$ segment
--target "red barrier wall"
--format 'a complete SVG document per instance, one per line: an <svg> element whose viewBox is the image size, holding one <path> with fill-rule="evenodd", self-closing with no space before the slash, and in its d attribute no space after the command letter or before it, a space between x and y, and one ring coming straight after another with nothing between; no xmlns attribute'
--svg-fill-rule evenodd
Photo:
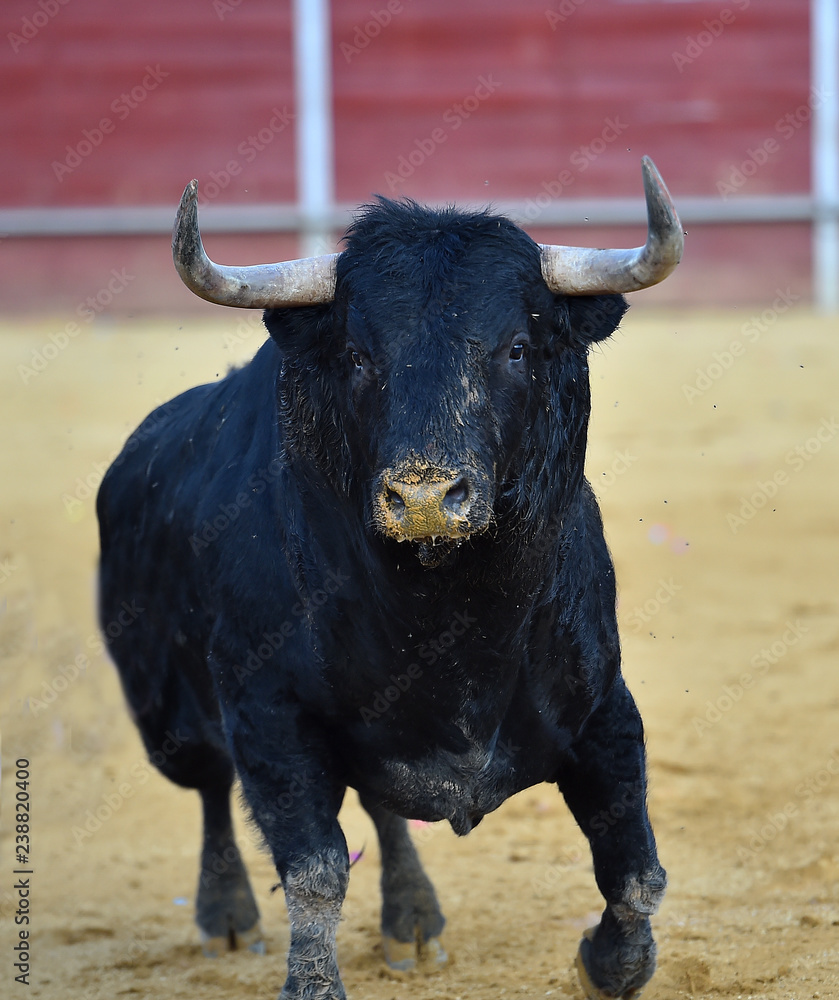
<svg viewBox="0 0 839 1000"><path fill-rule="evenodd" d="M807 5L799 0L742 0L708 3L502 0L333 0L333 65L337 199L360 204L374 192L440 201L639 196L641 154L652 154L676 197L807 192L809 181L809 78ZM295 137L290 4L273 0L150 0L139 6L103 0L5 0L0 17L1 177L0 207L172 204L173 212L184 183L194 175L217 203L293 202ZM171 271L166 238L7 239L0 241L0 296L7 310L70 309L108 284L111 266L138 272L112 306L129 310L193 308ZM809 229L808 225L688 226L687 254L680 272L644 301L760 302L785 280L803 297L809 295ZM217 259L253 261L296 252L289 237L218 237L211 242ZM538 239L563 242L635 244L644 238L634 229L533 232Z"/></svg>

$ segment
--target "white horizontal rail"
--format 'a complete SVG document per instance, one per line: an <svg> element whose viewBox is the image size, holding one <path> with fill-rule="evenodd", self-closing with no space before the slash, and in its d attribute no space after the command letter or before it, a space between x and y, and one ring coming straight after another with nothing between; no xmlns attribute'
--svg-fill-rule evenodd
<svg viewBox="0 0 839 1000"><path fill-rule="evenodd" d="M51 237L161 235L171 233L176 207L174 203L164 206L13 208L0 209L0 235L18 237ZM818 204L809 195L736 197L725 201L717 197L677 197L675 200L683 225L800 222L817 222L830 207ZM514 219L528 229L570 226L642 225L647 221L644 199L611 199L558 199L543 207L530 200L492 203L491 208ZM310 215L295 205L281 204L208 206L200 211L201 230L205 233L303 233L309 229ZM356 206L341 205L332 207L321 223L334 233L341 233L352 217ZM835 222L835 205L831 211Z"/></svg>

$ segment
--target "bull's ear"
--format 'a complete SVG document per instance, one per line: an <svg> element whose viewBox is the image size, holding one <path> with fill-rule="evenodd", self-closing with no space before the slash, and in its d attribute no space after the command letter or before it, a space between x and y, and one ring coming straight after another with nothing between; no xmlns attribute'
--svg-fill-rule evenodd
<svg viewBox="0 0 839 1000"><path fill-rule="evenodd" d="M304 350L320 346L330 328L331 305L265 309L263 315L263 322L270 335L283 349Z"/></svg>
<svg viewBox="0 0 839 1000"><path fill-rule="evenodd" d="M288 320L290 310L266 309L263 313L263 323L272 338L282 346L283 341L288 334L289 323Z"/></svg>
<svg viewBox="0 0 839 1000"><path fill-rule="evenodd" d="M607 338L615 331L628 307L624 296L617 294L591 296L556 296L555 301L558 328L573 346L584 347Z"/></svg>

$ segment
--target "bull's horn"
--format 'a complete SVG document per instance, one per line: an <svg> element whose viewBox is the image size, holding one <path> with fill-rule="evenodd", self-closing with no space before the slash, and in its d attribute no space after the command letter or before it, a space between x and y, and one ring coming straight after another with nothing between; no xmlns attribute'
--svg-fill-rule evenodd
<svg viewBox="0 0 839 1000"><path fill-rule="evenodd" d="M172 247L175 266L184 283L197 295L211 302L234 307L259 309L288 306L311 305L330 302L334 299L336 254L270 264L235 267L215 264L206 256L198 226L197 200L198 182L193 179L185 189L179 208L173 233Z"/></svg>
<svg viewBox="0 0 839 1000"><path fill-rule="evenodd" d="M553 292L574 295L631 292L654 285L669 275L679 262L684 242L681 224L669 193L651 159L645 156L642 163L648 218L648 236L645 246L633 249L593 249L548 245L541 245L541 264L544 280Z"/></svg>

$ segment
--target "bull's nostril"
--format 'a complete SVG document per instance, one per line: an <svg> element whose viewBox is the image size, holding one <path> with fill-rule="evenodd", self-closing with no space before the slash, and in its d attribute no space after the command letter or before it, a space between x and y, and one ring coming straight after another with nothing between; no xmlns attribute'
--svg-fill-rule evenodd
<svg viewBox="0 0 839 1000"><path fill-rule="evenodd" d="M458 540L484 528L479 482L465 471L431 468L423 466L383 472L377 486L373 509L376 524L384 534L401 541L425 541L429 544L441 539Z"/></svg>
<svg viewBox="0 0 839 1000"><path fill-rule="evenodd" d="M469 489L465 479L461 478L446 492L444 499L444 505L452 507L459 507L469 498Z"/></svg>
<svg viewBox="0 0 839 1000"><path fill-rule="evenodd" d="M404 498L397 492L391 488L387 488L385 494L385 498L388 505L395 510L402 510L405 506Z"/></svg>

